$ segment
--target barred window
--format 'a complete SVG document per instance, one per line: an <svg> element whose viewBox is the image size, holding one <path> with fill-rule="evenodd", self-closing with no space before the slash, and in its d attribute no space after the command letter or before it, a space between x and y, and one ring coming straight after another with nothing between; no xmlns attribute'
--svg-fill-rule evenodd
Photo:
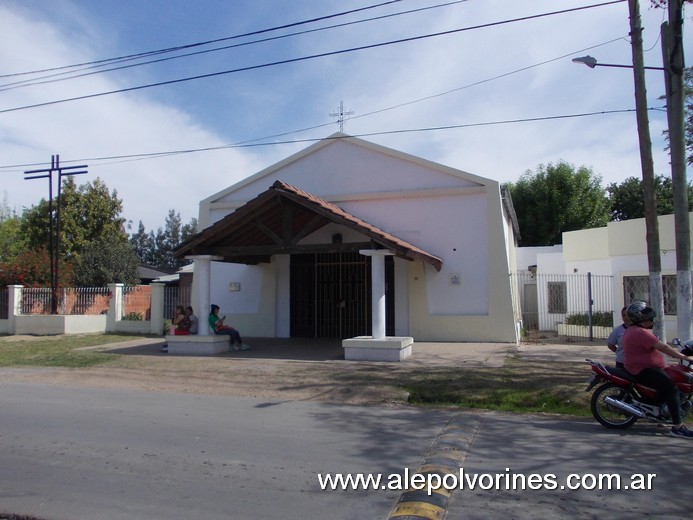
<svg viewBox="0 0 693 520"><path fill-rule="evenodd" d="M547 286L548 296L548 313L566 314L567 310L567 299L566 282L548 282Z"/></svg>
<svg viewBox="0 0 693 520"><path fill-rule="evenodd" d="M624 301L627 305L631 302L638 300L642 301L649 302L649 276L632 276L623 278L624 292ZM676 302L676 275L663 275L662 280L664 307L665 315L676 315L677 311Z"/></svg>

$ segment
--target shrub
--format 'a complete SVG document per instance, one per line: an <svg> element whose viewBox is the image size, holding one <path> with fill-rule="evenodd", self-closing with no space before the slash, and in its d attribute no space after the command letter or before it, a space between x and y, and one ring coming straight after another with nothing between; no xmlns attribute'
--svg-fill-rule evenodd
<svg viewBox="0 0 693 520"><path fill-rule="evenodd" d="M592 312L592 324L595 326L613 327L613 314L609 311ZM566 316L565 324L570 325L581 325L585 326L589 325L589 318L587 313L577 313Z"/></svg>
<svg viewBox="0 0 693 520"><path fill-rule="evenodd" d="M124 315L122 319L126 321L143 321L144 319L142 313L132 312L129 313L125 315Z"/></svg>

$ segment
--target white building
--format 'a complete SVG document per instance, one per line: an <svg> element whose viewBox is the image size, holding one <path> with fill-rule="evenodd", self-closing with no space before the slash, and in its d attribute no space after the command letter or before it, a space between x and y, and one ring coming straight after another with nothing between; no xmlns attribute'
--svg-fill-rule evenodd
<svg viewBox="0 0 693 520"><path fill-rule="evenodd" d="M370 334L373 320L371 285L373 263L384 261L386 331L388 336L411 336L417 341L517 342L519 331L513 305L510 273L515 270L514 253L517 227L511 202L505 199L497 182L341 134L335 134L200 202L199 223L204 230L181 246L177 254L194 259L193 302L203 320L211 302L218 305L230 324L236 324L246 337L324 337L345 338Z"/></svg>
<svg viewBox="0 0 693 520"><path fill-rule="evenodd" d="M647 256L645 220L641 218L627 221L611 222L604 227L563 233L563 245L554 247L518 248L516 254L518 271L533 270L536 286L531 289L531 298L526 291L532 282L519 286L525 314L533 303L538 311L538 329L543 330L555 330L557 324L563 321L566 315L571 313L571 305L579 305L570 295L578 290L575 283L571 289L571 277L582 280L587 273L608 283L608 289L592 295L596 311L613 311L614 323L619 324L621 308L635 300L649 301L648 260ZM674 215L659 216L659 233L665 314L664 323L667 338L671 339L677 335L676 262ZM564 308L565 312L550 312L552 291L557 298L565 298L565 305L553 305ZM579 297L587 300L586 293Z"/></svg>

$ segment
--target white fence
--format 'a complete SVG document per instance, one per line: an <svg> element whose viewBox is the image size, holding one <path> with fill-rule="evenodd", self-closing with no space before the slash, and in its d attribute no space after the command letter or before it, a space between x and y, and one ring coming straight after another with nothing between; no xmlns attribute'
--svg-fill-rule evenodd
<svg viewBox="0 0 693 520"><path fill-rule="evenodd" d="M105 288L79 288L61 289L55 294L57 314L51 313L52 307L53 295L50 289L10 286L0 296L5 303L5 314L0 305L0 333L45 335L77 333L119 332L137 334L162 334L164 323L164 287L161 283L144 286L127 287L122 284L112 284Z"/></svg>
<svg viewBox="0 0 693 520"><path fill-rule="evenodd" d="M609 275L575 274L552 274L525 272L511 274L515 291L514 306L525 331L552 331L562 335L593 337L607 337L613 325L614 304L613 289L613 278Z"/></svg>

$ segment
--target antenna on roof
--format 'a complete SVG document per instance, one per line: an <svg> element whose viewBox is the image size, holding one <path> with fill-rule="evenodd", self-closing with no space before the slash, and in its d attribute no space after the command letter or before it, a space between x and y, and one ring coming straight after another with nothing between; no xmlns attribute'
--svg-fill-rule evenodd
<svg viewBox="0 0 693 520"><path fill-rule="evenodd" d="M355 115L355 112L353 111L344 112L343 101L340 99L339 110L340 111L329 114L330 117L337 117L337 122L339 125L339 130L342 134L344 129L345 116Z"/></svg>

